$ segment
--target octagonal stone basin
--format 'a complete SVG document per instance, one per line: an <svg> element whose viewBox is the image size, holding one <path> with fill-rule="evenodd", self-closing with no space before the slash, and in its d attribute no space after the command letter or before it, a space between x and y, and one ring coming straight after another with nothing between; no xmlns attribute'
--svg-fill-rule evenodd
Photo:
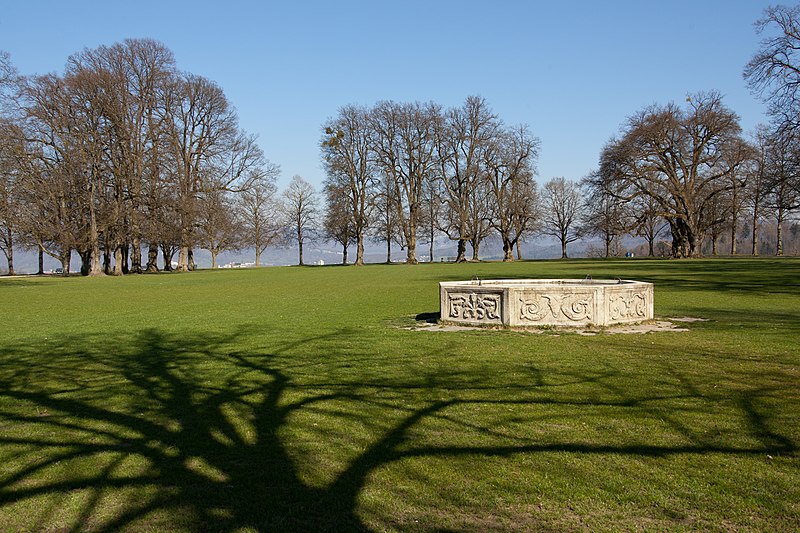
<svg viewBox="0 0 800 533"><path fill-rule="evenodd" d="M521 327L554 326L566 327L603 326L640 322L653 319L653 287L651 283L627 280L531 279L501 279L446 282L440 282L440 322L448 324L479 326L498 326Z"/></svg>

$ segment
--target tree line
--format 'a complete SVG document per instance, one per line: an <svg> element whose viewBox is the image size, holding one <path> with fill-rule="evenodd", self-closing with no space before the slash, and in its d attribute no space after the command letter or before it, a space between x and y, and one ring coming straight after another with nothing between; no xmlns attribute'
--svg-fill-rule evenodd
<svg viewBox="0 0 800 533"><path fill-rule="evenodd" d="M356 244L356 264L362 263L364 235L382 236L387 244L387 262L393 240L407 250L407 261L414 264L418 236L425 236L432 249L436 234L443 234L457 243L457 261L464 261L468 243L476 260L481 242L493 233L502 243L505 261L512 260L523 238L540 232L558 238L565 258L568 244L582 237L596 236L604 242L606 257L624 235L645 237L650 256L665 229L671 236L670 254L675 258L700 256L706 242L714 255L723 232L729 234L730 254L736 255L740 229L747 224L751 232L751 254L758 255L762 223L771 219L775 227L776 255L783 255L783 225L800 207L800 61L800 7L770 7L756 24L757 32L771 31L743 72L746 80L769 104L770 126L761 126L746 140L736 113L724 105L719 92L702 92L687 96L685 104L651 105L628 117L619 133L602 148L598 168L577 183L554 177L539 189L533 177L539 144L526 127L506 127L481 97L469 97L461 107L445 109L436 104L382 102L371 108L347 105L323 126L322 154L327 176L325 183L327 235L343 245Z"/></svg>
<svg viewBox="0 0 800 533"><path fill-rule="evenodd" d="M800 207L800 61L800 6L768 8L755 28L766 36L743 72L748 85L768 103L771 122L745 138L738 117L715 91L692 94L682 104L651 105L631 115L601 150L598 167L578 182L555 176L540 187L535 178L540 144L527 125L507 125L480 96L469 96L460 106L446 108L436 103L382 101L372 106L346 105L321 125L320 154L326 177L320 192L299 175L279 194L275 183L281 169L266 159L255 138L239 126L237 113L216 82L178 69L171 51L155 40L139 39L82 51L69 58L63 75L18 76L7 54L0 52L0 246L12 275L14 249L38 249L41 272L45 253L60 261L66 274L73 253L80 255L83 274L120 274L159 270L159 255L164 269L193 270L195 248L208 249L215 267L217 255L224 250L254 247L257 265L267 247L295 242L302 266L304 245L314 237L338 242L348 263L348 247L355 246L355 264L364 264L365 239L385 242L389 262L395 245L404 249L407 263L418 262L417 249L427 244L431 261L436 240L443 235L455 243L457 261L478 260L481 245L489 238L501 242L505 261L522 258L521 243L541 234L557 238L564 258L570 243L582 238L600 238L606 256L617 254L624 235L643 237L652 256L665 234L673 258L718 253L718 243L730 244L725 253L737 254L743 228L750 232L751 255L759 254L763 226L770 225L776 254L783 255L784 225Z"/></svg>
<svg viewBox="0 0 800 533"><path fill-rule="evenodd" d="M393 241L405 249L407 263L416 263L418 238L425 237L432 248L437 234L442 233L457 243L457 261L464 261L468 243L476 259L482 241L492 232L496 232L503 244L506 259L513 259L513 250L522 237L531 232L538 217L538 189L533 176L540 143L525 126L508 127L493 113L484 99L472 95L459 108L445 109L435 103L381 102L370 108L354 105L343 106L336 116L323 124L322 157L326 173L324 192L327 206L324 226L328 235L345 247L351 243L356 245L356 265L364 262L364 241L369 235L386 241L388 262Z"/></svg>
<svg viewBox="0 0 800 533"><path fill-rule="evenodd" d="M796 157L782 136L762 126L750 141L743 136L738 116L724 105L718 92L688 95L685 105L652 105L629 117L618 136L611 139L601 151L599 168L576 183L557 176L539 187L534 177L539 143L526 126L506 127L481 97L468 97L462 106L446 110L436 104L382 102L371 108L348 104L323 125L322 156L325 167L326 236L342 244L346 258L348 244L356 245L356 265L363 262L364 239L369 236L386 241L388 262L393 241L407 250L407 263L416 262L417 241L421 236L431 247L440 234L457 243L456 261L467 261L467 246L472 247L472 260L477 260L481 243L492 236L502 243L504 261L521 258L520 242L534 235L550 235L561 243L561 258L568 258L568 244L582 238L601 238L605 256L614 255L625 235L645 238L649 255L654 255L663 234L670 234L672 257L700 256L703 243L708 242L714 255L722 233L730 234L730 254L736 255L741 226L747 224L752 232L752 255L758 255L761 223L771 218L776 225L776 255L783 255L782 225L798 206L798 178L790 163Z"/></svg>
<svg viewBox="0 0 800 533"><path fill-rule="evenodd" d="M158 270L157 259L160 249L166 271L171 269L176 254L178 271L194 269L193 251L198 245L214 252L230 245L233 214L230 193L241 194L237 209L255 246L263 246L273 228L266 203L271 200L278 168L266 159L254 136L239 128L237 113L219 86L207 78L178 70L172 52L156 40L138 39L76 53L68 59L63 75L18 76L7 54L0 55L2 94L0 135L0 245L12 274L14 247L36 248L42 258L45 253L59 260L68 274L72 253L80 254L83 274L118 274Z"/></svg>

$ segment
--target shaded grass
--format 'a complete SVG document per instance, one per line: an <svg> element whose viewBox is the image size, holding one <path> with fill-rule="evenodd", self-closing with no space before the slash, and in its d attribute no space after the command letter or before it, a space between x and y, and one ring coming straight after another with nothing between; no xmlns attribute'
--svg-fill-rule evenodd
<svg viewBox="0 0 800 533"><path fill-rule="evenodd" d="M287 268L97 279L0 280L0 530L521 530L631 529L788 530L800 528L798 446L800 441L799 260L756 260L539 262L337 268ZM657 316L698 316L710 321L690 324L690 332L590 337L555 333L539 335L494 330L445 333L400 330L392 326L438 312L438 282L473 277L621 277L655 282Z"/></svg>

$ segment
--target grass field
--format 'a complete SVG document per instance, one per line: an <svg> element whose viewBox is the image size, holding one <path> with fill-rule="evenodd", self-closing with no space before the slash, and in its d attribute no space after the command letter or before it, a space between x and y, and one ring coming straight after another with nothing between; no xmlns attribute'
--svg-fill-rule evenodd
<svg viewBox="0 0 800 533"><path fill-rule="evenodd" d="M0 531L267 531L716 530L791 531L800 527L800 259L656 261L634 260L286 268L100 278L0 278ZM708 321L689 323L687 332L584 336L550 330L540 334L500 330L449 332L407 330L417 317L438 312L438 282L473 277L620 277L654 282L656 317L700 317Z"/></svg>

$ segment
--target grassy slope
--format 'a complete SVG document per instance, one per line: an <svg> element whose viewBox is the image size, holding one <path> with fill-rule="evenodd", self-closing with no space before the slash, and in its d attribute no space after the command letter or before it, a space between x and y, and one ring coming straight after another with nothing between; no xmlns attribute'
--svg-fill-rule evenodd
<svg viewBox="0 0 800 533"><path fill-rule="evenodd" d="M288 268L93 279L3 279L0 288L0 529L260 530L277 528L406 530L599 529L800 529L800 470L796 453L800 437L800 260L739 260L684 261L586 261L497 264ZM691 331L622 336L535 335L512 331L435 332L402 330L417 314L438 312L438 281L473 277L622 277L656 283L656 316L697 316L711 321L691 324Z"/></svg>

